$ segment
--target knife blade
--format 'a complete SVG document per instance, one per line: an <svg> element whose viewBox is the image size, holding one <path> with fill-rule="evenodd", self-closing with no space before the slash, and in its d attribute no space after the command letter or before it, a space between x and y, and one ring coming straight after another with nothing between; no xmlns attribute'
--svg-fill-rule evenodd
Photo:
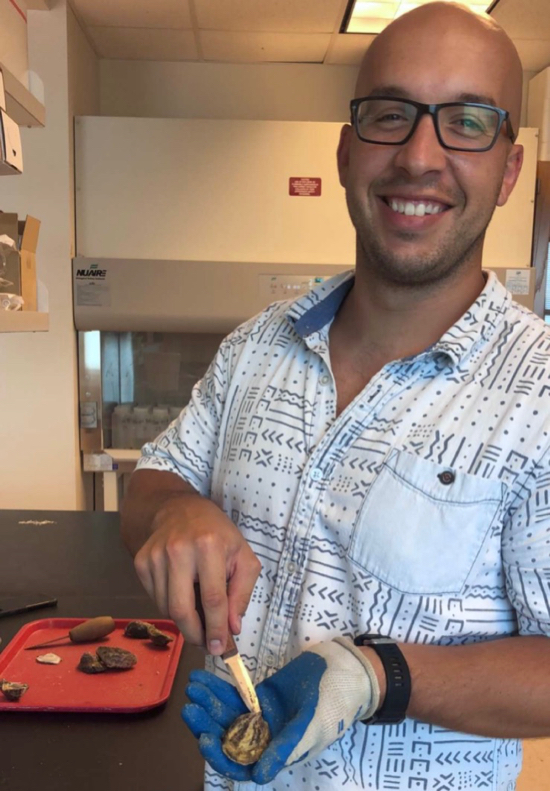
<svg viewBox="0 0 550 791"><path fill-rule="evenodd" d="M238 650L232 634L229 632L225 650L221 656L229 671L239 693L248 710L254 713L260 713L261 709L254 685L247 669ZM200 593L200 587L198 583L194 583L195 595L195 605L197 612L200 616L203 627L205 630L205 618Z"/></svg>
<svg viewBox="0 0 550 791"><path fill-rule="evenodd" d="M229 633L225 652L221 655L223 660L228 668L243 701L250 712L257 713L261 713L261 707L250 675L239 653L232 635Z"/></svg>

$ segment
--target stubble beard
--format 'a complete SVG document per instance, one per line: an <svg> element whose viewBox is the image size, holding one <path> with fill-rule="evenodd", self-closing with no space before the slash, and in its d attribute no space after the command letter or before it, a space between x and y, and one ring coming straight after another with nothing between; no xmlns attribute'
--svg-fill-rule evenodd
<svg viewBox="0 0 550 791"><path fill-rule="evenodd" d="M419 256L415 254L395 254L381 243L373 224L366 216L363 207L348 194L347 199L349 213L357 234L358 258L357 264L362 266L380 281L396 286L414 288L438 285L453 277L471 262L481 257L481 251L486 231L496 206L496 200L489 214L480 221L467 227L460 224L433 248ZM413 243L418 237L414 232L399 232L400 241Z"/></svg>

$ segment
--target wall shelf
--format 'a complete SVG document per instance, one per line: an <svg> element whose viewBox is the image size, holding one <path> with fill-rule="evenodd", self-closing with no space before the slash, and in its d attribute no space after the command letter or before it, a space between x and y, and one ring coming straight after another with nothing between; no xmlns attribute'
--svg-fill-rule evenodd
<svg viewBox="0 0 550 791"><path fill-rule="evenodd" d="M45 108L17 78L5 67L3 63L0 63L4 81L4 87L6 98L6 110L8 115L21 127L45 127Z"/></svg>
<svg viewBox="0 0 550 791"><path fill-rule="evenodd" d="M0 311L0 332L44 332L49 330L49 314L45 313L28 311Z"/></svg>

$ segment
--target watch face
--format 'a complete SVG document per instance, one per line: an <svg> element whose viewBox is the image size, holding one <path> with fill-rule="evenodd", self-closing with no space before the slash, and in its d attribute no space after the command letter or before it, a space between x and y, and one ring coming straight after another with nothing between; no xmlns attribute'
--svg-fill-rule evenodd
<svg viewBox="0 0 550 791"><path fill-rule="evenodd" d="M396 641L389 637L378 634L365 634L360 636L363 642L364 643L368 643L380 645L381 644L394 644Z"/></svg>

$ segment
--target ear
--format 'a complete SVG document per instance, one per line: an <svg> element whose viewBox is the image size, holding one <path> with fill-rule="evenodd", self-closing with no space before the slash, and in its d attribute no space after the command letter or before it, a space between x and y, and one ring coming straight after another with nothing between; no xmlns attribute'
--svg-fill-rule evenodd
<svg viewBox="0 0 550 791"><path fill-rule="evenodd" d="M347 176L349 165L349 150L353 132L353 129L348 123L341 128L339 144L337 150L337 161L340 184L344 187L346 186Z"/></svg>
<svg viewBox="0 0 550 791"><path fill-rule="evenodd" d="M524 150L522 145L513 145L508 153L503 178L499 195L497 202L497 206L503 206L507 201L516 183L520 173L523 162L523 158Z"/></svg>

